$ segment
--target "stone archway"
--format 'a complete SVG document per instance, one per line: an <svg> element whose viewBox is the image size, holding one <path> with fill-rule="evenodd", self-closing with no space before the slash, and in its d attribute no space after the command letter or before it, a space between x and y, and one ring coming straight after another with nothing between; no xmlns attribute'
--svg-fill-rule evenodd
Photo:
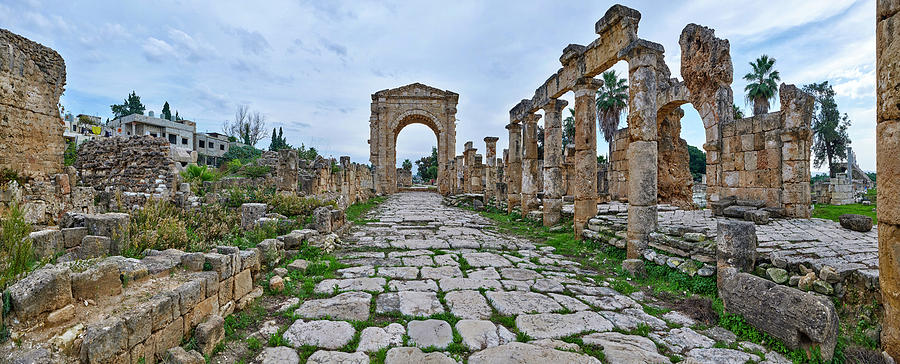
<svg viewBox="0 0 900 364"><path fill-rule="evenodd" d="M370 161L375 171L375 189L377 194L389 194L397 192L396 163L396 144L397 136L404 127L415 123L427 125L437 136L438 161L438 174L437 183L439 192L444 195L451 193L452 178L450 164L455 154L455 144L456 108L459 95L450 91L442 90L419 83L414 83L397 88L379 91L372 95L370 126Z"/></svg>

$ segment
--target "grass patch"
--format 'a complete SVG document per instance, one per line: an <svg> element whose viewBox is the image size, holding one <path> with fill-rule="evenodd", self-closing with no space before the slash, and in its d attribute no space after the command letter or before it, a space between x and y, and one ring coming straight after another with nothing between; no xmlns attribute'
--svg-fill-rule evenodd
<svg viewBox="0 0 900 364"><path fill-rule="evenodd" d="M812 217L826 219L838 222L841 215L846 214L856 214L868 216L873 219L873 224L877 224L876 208L875 204L869 205L856 204L840 205L815 204L815 206L812 212Z"/></svg>
<svg viewBox="0 0 900 364"><path fill-rule="evenodd" d="M371 222L376 222L379 220L373 219L363 219L362 217L368 212L386 200L386 197L378 196L379 197L374 197L364 202L358 202L349 206L345 212L347 220L356 225L362 225Z"/></svg>
<svg viewBox="0 0 900 364"><path fill-rule="evenodd" d="M36 268L41 263L35 258L32 242L28 237L32 230L31 226L24 220L24 212L20 206L13 204L8 211L8 216L0 221L0 291L2 291L22 274Z"/></svg>

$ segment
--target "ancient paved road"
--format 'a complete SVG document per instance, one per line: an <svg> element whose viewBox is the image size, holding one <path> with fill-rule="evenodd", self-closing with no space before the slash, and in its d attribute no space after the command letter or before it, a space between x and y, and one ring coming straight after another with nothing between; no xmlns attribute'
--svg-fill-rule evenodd
<svg viewBox="0 0 900 364"><path fill-rule="evenodd" d="M296 319L282 336L294 348L310 345L318 348L308 362L367 363L371 354L387 348L386 363L455 363L467 359L469 363L600 363L598 359L583 353L579 346L558 339L579 337L584 344L602 347L606 363L669 362L672 355L702 363L787 362L782 356L750 343L735 343L735 335L722 328L701 329L692 319L676 311L661 313L653 309L655 300L639 292L627 296L612 289L606 280L595 281L574 272L589 273L568 258L553 253L553 248L493 232L490 221L470 211L442 206L440 195L423 192L396 193L367 216L379 221L353 228L338 258L352 267L339 270L339 278L322 280L315 289L330 297L302 302L295 311ZM259 359L290 355L293 348L265 348ZM717 341L740 350L713 348ZM366 321L370 324L352 326L348 321Z"/></svg>

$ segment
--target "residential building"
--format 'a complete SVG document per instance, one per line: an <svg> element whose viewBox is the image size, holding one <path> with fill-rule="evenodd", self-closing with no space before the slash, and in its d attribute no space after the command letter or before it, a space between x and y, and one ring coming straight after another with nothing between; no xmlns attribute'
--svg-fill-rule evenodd
<svg viewBox="0 0 900 364"><path fill-rule="evenodd" d="M216 132L195 133L194 149L198 155L198 163L218 167L224 162L223 155L229 151L229 140L227 136Z"/></svg>
<svg viewBox="0 0 900 364"><path fill-rule="evenodd" d="M113 130L113 134L117 136L148 135L167 139L172 147L181 149L194 150L194 142L196 130L196 124L188 120L179 120L175 121L138 114L133 114L111 120L108 126Z"/></svg>

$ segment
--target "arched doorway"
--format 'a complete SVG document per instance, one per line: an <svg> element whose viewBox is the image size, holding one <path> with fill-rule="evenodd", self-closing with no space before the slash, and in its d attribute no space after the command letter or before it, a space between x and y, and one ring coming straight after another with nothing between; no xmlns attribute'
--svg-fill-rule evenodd
<svg viewBox="0 0 900 364"><path fill-rule="evenodd" d="M455 141L456 107L458 100L458 94L417 83L413 83L402 87L379 91L372 95L370 126L370 161L375 171L375 189L377 194L389 194L397 192L396 163L396 144L397 136L404 127L416 123L428 126L436 134L438 147L438 191L442 194L450 194L452 181L450 163L455 153Z"/></svg>

